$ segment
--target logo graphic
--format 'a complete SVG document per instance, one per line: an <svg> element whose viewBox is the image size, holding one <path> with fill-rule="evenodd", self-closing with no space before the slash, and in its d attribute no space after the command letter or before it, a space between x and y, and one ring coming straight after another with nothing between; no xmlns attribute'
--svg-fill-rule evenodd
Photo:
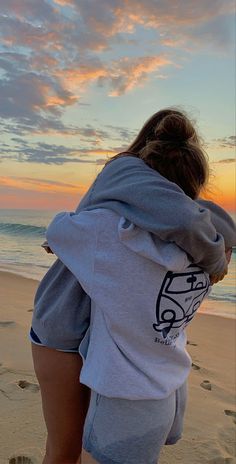
<svg viewBox="0 0 236 464"><path fill-rule="evenodd" d="M156 307L156 321L153 325L154 330L161 333L163 338L166 339L171 330L171 334L175 335L179 328L186 325L190 322L208 291L210 284L207 275L197 267L189 266L187 270L182 273L175 273L171 271L168 271L164 279L159 293L157 298Z"/></svg>

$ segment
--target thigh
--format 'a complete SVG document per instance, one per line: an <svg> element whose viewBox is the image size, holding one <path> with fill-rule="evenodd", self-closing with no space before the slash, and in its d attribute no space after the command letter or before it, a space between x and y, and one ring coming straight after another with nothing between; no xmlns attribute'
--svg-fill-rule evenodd
<svg viewBox="0 0 236 464"><path fill-rule="evenodd" d="M74 458L80 454L81 450L83 427L89 401L89 389L79 383L79 377L82 364L81 358L78 354L62 352L44 347L33 345L32 347L35 370L40 386L44 416L48 434L47 445L47 453L59 461L62 457L67 459Z"/></svg>
<svg viewBox="0 0 236 464"><path fill-rule="evenodd" d="M173 423L175 412L175 393L163 400L127 400L105 397L92 392L90 405L85 424L83 442L84 448L101 464L146 464L156 464L161 448L165 443L167 437Z"/></svg>

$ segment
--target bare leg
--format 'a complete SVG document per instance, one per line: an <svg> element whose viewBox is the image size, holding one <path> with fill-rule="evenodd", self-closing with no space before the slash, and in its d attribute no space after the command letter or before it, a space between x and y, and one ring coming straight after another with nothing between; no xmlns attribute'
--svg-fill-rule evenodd
<svg viewBox="0 0 236 464"><path fill-rule="evenodd" d="M56 350L32 344L32 349L35 371L40 385L41 391L43 411L48 434L46 448L46 453L42 464L79 464L82 446L82 438L84 422L89 402L90 392L87 387L79 383L79 377L82 364L82 360L79 354L61 352Z"/></svg>

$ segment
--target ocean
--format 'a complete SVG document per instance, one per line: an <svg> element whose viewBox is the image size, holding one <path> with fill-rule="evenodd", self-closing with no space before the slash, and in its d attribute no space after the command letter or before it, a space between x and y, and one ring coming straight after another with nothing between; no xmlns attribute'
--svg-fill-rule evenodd
<svg viewBox="0 0 236 464"><path fill-rule="evenodd" d="M18 274L22 276L40 281L55 260L55 256L47 254L43 249L41 245L45 239L45 234L47 226L58 211L42 211L11 209L0 209L0 270ZM229 267L228 274L223 281L214 286L206 304L198 311L210 314L216 314L223 317L236 318L236 313L235 296L236 290L235 286L236 282L236 249L234 249Z"/></svg>

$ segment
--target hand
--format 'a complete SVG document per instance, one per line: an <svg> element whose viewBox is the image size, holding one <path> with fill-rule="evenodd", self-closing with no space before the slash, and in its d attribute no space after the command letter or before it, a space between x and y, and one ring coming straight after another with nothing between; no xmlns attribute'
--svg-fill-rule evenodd
<svg viewBox="0 0 236 464"><path fill-rule="evenodd" d="M210 275L210 281L211 285L215 284L220 281L224 279L223 278L227 275L228 271L228 267L226 267L223 272L218 274L214 274Z"/></svg>
<svg viewBox="0 0 236 464"><path fill-rule="evenodd" d="M46 252L50 254L54 254L52 250L50 248L47 241L46 241L40 246L43 247Z"/></svg>

